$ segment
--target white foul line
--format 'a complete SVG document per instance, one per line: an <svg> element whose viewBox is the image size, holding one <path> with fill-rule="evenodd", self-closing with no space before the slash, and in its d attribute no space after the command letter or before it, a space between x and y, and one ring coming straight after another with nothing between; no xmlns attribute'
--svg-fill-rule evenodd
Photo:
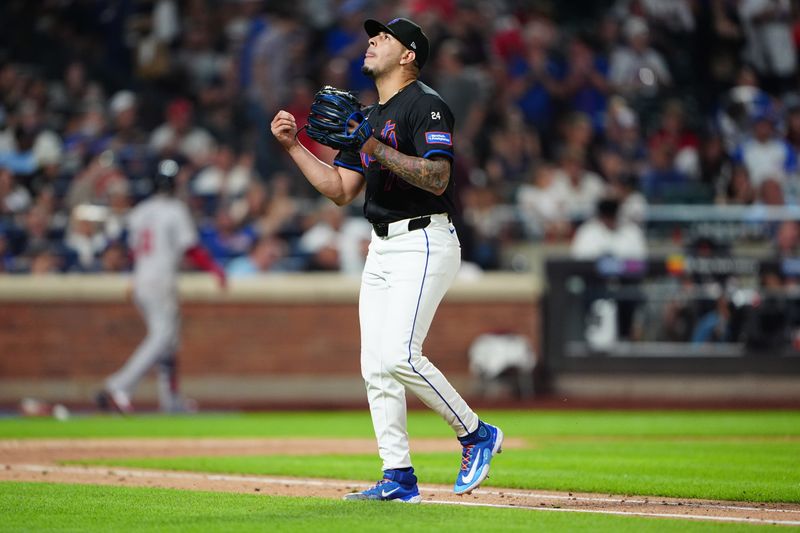
<svg viewBox="0 0 800 533"><path fill-rule="evenodd" d="M157 477L175 479L251 482L264 484L340 488L350 488L354 484L333 480L324 480L207 474L187 472L131 470L108 467L103 468L89 467L51 466L31 464L14 464L13 469L39 473L46 472L92 475L110 475L146 478ZM526 506L472 502L462 502L438 500L423 500L424 504L450 505L558 512L568 512L681 519L732 522L761 523L785 525L800 525L800 521L710 516L706 515L689 515L670 513L650 513L630 511L618 511ZM500 495L529 498L591 501L609 503L622 503L645 504L645 500L581 497L528 493L489 491L485 489L478 489L474 494ZM730 506L732 505L718 506L709 503L709 508L745 511L766 511L792 513L800 512L795 510ZM438 493L451 491L435 487L421 486L420 491ZM701 504L681 503L687 507L701 507ZM666 502L667 506L679 504Z"/></svg>
<svg viewBox="0 0 800 533"><path fill-rule="evenodd" d="M517 506L506 504L497 504L470 502L460 502L429 500L423 500L423 504L454 505L516 509L557 512L567 512L632 516L687 519L692 520L701 520L729 522L765 523L769 524L790 525L800 525L800 521L786 520L779 520L748 518L725 517L702 515L687 515L671 513L650 513L629 511L616 511L583 509L540 507Z"/></svg>

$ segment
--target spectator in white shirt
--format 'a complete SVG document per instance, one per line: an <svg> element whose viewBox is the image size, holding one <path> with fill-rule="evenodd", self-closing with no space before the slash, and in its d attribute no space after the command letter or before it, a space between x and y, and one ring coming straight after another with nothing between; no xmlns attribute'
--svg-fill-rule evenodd
<svg viewBox="0 0 800 533"><path fill-rule="evenodd" d="M634 259L641 260L646 258L647 250L644 233L638 225L628 222L622 222L618 220L619 201L613 198L604 198L598 202L595 216L580 226L573 239L571 247L571 255L574 259L585 260L591 260L606 256L610 256L620 259Z"/></svg>
<svg viewBox="0 0 800 533"><path fill-rule="evenodd" d="M160 156L184 157L192 162L195 166L200 167L205 164L213 151L215 143L210 133L204 129L194 125L192 103L184 98L179 98L170 102L166 110L166 122L154 130L150 138L150 148Z"/></svg>
<svg viewBox="0 0 800 533"><path fill-rule="evenodd" d="M610 67L610 80L613 86L622 94L628 97L644 96L648 97L658 94L661 88L672 84L672 78L666 62L659 52L652 48L649 43L649 30L647 22L642 17L631 17L625 23L624 32L628 45L619 47L611 56Z"/></svg>
<svg viewBox="0 0 800 533"><path fill-rule="evenodd" d="M740 143L733 155L735 161L745 166L749 174L753 186L757 191L767 179L773 179L780 183L782 187L786 188L790 177L796 173L798 168L797 158L790 144L775 133L774 118L770 112L765 112L755 117L751 137Z"/></svg>
<svg viewBox="0 0 800 533"><path fill-rule="evenodd" d="M601 177L585 167L585 152L579 149L567 148L560 155L560 164L555 173L556 187L566 188L567 194L567 207L569 216L573 219L584 220L590 217L596 203L606 193L606 187Z"/></svg>

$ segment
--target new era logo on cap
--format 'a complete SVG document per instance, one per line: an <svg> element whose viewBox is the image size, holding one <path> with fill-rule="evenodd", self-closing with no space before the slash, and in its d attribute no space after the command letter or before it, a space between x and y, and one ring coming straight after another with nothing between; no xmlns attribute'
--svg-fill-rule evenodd
<svg viewBox="0 0 800 533"><path fill-rule="evenodd" d="M385 25L373 19L365 20L364 27L369 37L373 37L382 32L388 33L394 37L407 48L415 52L415 57L420 69L425 63L429 54L429 42L427 37L416 23L404 18L396 18Z"/></svg>

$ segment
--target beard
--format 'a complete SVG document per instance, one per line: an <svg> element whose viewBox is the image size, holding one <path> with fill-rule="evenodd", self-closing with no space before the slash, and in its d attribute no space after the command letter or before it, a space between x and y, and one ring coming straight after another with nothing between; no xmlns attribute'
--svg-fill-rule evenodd
<svg viewBox="0 0 800 533"><path fill-rule="evenodd" d="M361 73L370 78L375 79L376 76L376 72L370 67L364 64L361 68Z"/></svg>

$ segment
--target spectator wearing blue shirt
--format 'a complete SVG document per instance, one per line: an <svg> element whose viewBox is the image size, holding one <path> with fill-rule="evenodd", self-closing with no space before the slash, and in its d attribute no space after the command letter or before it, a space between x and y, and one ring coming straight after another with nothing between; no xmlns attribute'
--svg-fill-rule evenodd
<svg viewBox="0 0 800 533"><path fill-rule="evenodd" d="M602 56L595 54L587 38L579 35L573 38L568 45L568 52L563 80L560 84L560 94L567 102L571 109L584 113L590 117L593 128L598 133L603 130L605 113L607 102L607 95L610 89L608 80L609 68L608 60Z"/></svg>
<svg viewBox="0 0 800 533"><path fill-rule="evenodd" d="M558 82L563 76L563 66L558 63L552 55L550 50L552 27L545 22L537 21L528 24L525 30L525 57L516 56L510 60L509 71L511 79L510 94L522 112L527 123L536 128L539 132L546 131L551 125L553 109L552 102L554 93L558 91Z"/></svg>
<svg viewBox="0 0 800 533"><path fill-rule="evenodd" d="M217 209L214 219L203 224L199 228L199 235L201 243L210 253L217 262L224 264L236 257L246 254L258 237L252 226L248 225L238 227L226 204Z"/></svg>

